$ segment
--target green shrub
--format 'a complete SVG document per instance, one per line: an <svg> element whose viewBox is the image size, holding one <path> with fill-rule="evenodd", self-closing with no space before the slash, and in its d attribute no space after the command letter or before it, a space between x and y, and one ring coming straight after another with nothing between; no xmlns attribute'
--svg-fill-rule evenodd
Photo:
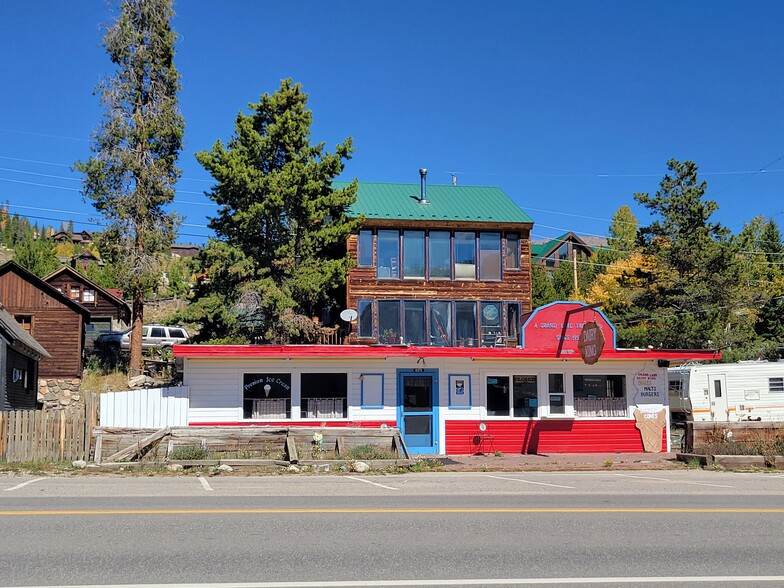
<svg viewBox="0 0 784 588"><path fill-rule="evenodd" d="M399 457L389 449L386 449L382 447L367 444L351 447L348 451L346 457L347 459L356 460L371 460L392 459L396 459Z"/></svg>
<svg viewBox="0 0 784 588"><path fill-rule="evenodd" d="M185 445L174 448L169 457L172 460L199 460L206 459L209 455L207 449L199 445Z"/></svg>

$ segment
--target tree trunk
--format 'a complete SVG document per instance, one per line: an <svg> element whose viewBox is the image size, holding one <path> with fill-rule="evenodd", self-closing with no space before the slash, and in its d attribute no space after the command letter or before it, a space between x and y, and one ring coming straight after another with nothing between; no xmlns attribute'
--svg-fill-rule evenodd
<svg viewBox="0 0 784 588"><path fill-rule="evenodd" d="M129 374L131 377L143 374L142 341L143 320L144 306L144 296L140 293L135 293L132 302L132 330L130 340L130 355Z"/></svg>

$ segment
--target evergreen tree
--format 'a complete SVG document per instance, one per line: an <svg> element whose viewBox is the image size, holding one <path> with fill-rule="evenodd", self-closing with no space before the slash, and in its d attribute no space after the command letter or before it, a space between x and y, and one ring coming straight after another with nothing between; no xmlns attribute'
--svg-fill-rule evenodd
<svg viewBox="0 0 784 588"><path fill-rule="evenodd" d="M34 239L30 234L20 242L15 244L14 261L34 274L40 277L44 277L59 267L61 263L55 254L54 248L51 241L44 239Z"/></svg>
<svg viewBox="0 0 784 588"><path fill-rule="evenodd" d="M344 284L350 261L345 245L348 236L359 227L360 220L347 220L346 209L356 200L356 182L340 189L333 189L330 182L342 172L353 150L350 138L335 147L335 153L325 152L323 143L312 145L310 141L312 114L307 108L307 96L298 85L284 79L276 93L262 95L259 102L249 104L250 114L240 112L235 121L235 134L226 145L217 140L211 150L198 153L196 158L217 180L209 195L221 208L210 224L217 234L202 253L201 259L209 280L198 289L191 317L204 321L203 338L213 338L227 331L234 340L273 342L305 340L312 336L313 322L309 317L318 316L323 307L338 304L337 293Z"/></svg>
<svg viewBox="0 0 784 588"><path fill-rule="evenodd" d="M122 0L118 19L104 36L104 46L116 70L115 74L99 88L105 111L104 117L93 138L93 155L85 162L78 162L75 167L84 174L84 193L92 199L95 207L109 223L104 233L102 257L115 264L121 276L125 296L132 300L133 322L130 367L133 373L142 370L141 339L145 296L156 287L162 276L161 264L164 254L168 254L180 222L177 215L167 210L174 197L175 184L181 172L175 167L184 131L184 122L177 105L177 93L180 87L179 74L173 63L176 34L169 25L174 14L170 0Z"/></svg>
<svg viewBox="0 0 784 588"><path fill-rule="evenodd" d="M742 304L737 287L739 269L734 249L729 242L729 230L709 219L718 208L715 202L704 199L708 183L698 181L696 165L691 161L681 162L673 159L667 162L669 172L660 183L660 189L653 195L637 193L635 199L660 218L640 230L644 253L654 257L660 265L653 270L641 270L640 275L645 284L634 301L641 316L650 320L649 343L659 347L698 348L725 348L748 337L747 327L737 324L733 311Z"/></svg>
<svg viewBox="0 0 784 588"><path fill-rule="evenodd" d="M532 264L531 271L532 305L534 309L545 305L560 299L557 293L552 280L547 271L544 267L538 264Z"/></svg>

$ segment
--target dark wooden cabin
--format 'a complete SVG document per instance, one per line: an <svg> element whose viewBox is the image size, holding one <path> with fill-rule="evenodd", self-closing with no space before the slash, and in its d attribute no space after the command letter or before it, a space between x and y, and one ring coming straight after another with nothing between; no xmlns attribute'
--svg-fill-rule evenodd
<svg viewBox="0 0 784 588"><path fill-rule="evenodd" d="M347 278L347 308L357 310L358 316L352 341L443 346L505 346L519 344L521 315L531 310L530 232L533 220L499 188L444 185L425 186L424 180L421 184L359 183L357 200L350 210L351 217L364 217L362 230L349 238L348 249L355 264Z"/></svg>
<svg viewBox="0 0 784 588"><path fill-rule="evenodd" d="M84 324L89 321L89 312L77 302L70 299L48 283L12 261L0 266L0 300L11 315L50 353L51 357L42 359L39 366L39 378L48 379L72 379L81 378L84 346Z"/></svg>
<svg viewBox="0 0 784 588"><path fill-rule="evenodd" d="M73 301L78 303L90 312L90 319L85 325L85 345L88 349L92 348L95 339L101 331L125 328L130 322L131 310L128 304L111 292L101 287L71 267L64 265L42 279Z"/></svg>
<svg viewBox="0 0 784 588"><path fill-rule="evenodd" d="M37 395L38 368L40 359L52 357L0 304L0 410L21 410L37 408Z"/></svg>

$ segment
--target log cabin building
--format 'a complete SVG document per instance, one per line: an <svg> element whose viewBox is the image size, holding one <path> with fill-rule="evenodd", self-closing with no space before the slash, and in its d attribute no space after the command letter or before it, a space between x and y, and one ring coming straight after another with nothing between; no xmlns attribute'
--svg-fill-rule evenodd
<svg viewBox="0 0 784 588"><path fill-rule="evenodd" d="M530 232L533 220L499 188L445 185L426 186L426 170L421 170L421 184L359 183L357 199L348 216L364 218L363 227L347 241L349 252L355 264L348 274L346 286L346 308L356 310L358 318L351 342L454 347L501 347L519 345L521 316L531 310Z"/></svg>
<svg viewBox="0 0 784 588"><path fill-rule="evenodd" d="M84 340L84 324L90 321L90 315L88 310L40 278L14 262L10 261L0 267L0 300L8 312L52 355L41 360L39 368L39 378L46 380L71 380L80 379L82 375Z"/></svg>
<svg viewBox="0 0 784 588"><path fill-rule="evenodd" d="M128 304L112 292L103 288L70 266L64 265L42 279L69 298L84 307L89 313L89 321L85 323L85 346L88 350L93 347L95 339L102 330L120 330L126 328L130 322L131 310Z"/></svg>
<svg viewBox="0 0 784 588"><path fill-rule="evenodd" d="M39 360L51 357L46 351L0 303L0 410L16 410L35 409L37 405L37 385Z"/></svg>

